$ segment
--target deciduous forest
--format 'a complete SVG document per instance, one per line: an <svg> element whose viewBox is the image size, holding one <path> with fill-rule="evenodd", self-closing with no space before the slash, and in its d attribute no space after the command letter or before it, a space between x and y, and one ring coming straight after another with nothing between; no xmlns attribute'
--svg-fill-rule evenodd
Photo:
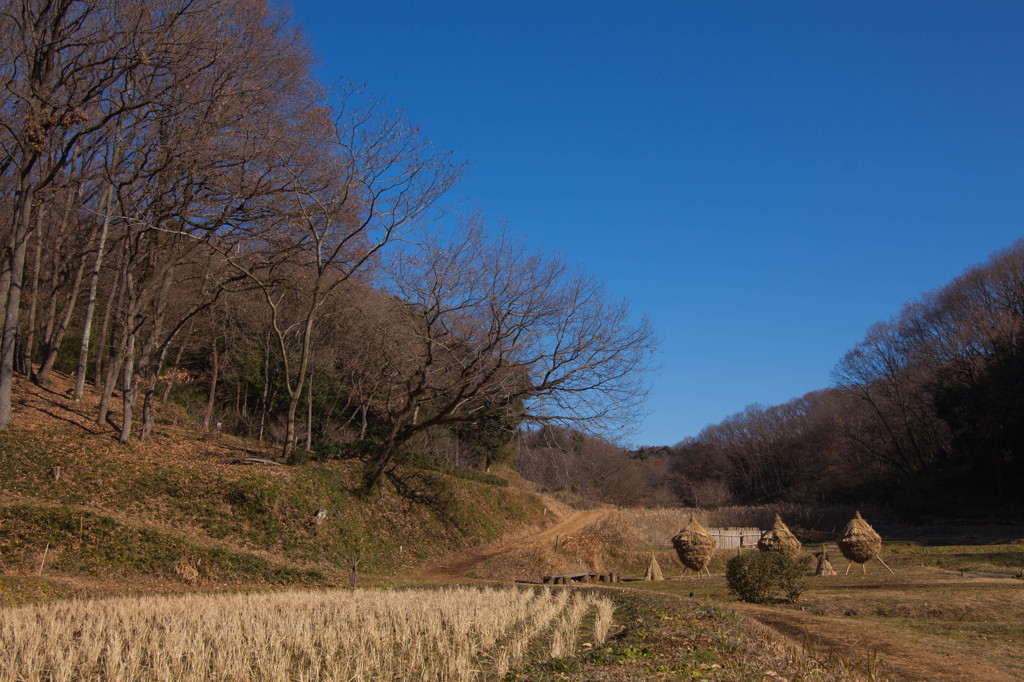
<svg viewBox="0 0 1024 682"><path fill-rule="evenodd" d="M575 469L588 471L580 480L571 480L554 456L537 465L539 475L551 485L603 487L605 499L625 504L688 504L710 508L731 504L874 504L886 506L910 518L1013 517L1021 511L1019 490L1024 482L1024 417L1020 408L1024 387L1024 241L1019 241L971 268L946 285L905 304L896 315L869 328L864 339L837 361L831 386L774 406L751 405L673 446L638 450L627 460L604 456L605 447L582 436L533 437L535 447L552 449L578 459Z"/></svg>
<svg viewBox="0 0 1024 682"><path fill-rule="evenodd" d="M76 375L76 400L88 382L103 392L96 423L113 427L121 441L148 438L159 404L183 404L200 427L279 444L282 458L295 462L311 457L363 457L366 486L373 487L394 461L412 451L480 468L514 455L517 436L530 425L559 424L610 436L629 425L644 397L644 373L656 342L649 324L572 263L527 246L508 226L488 230L479 214L459 210L452 192L463 172L464 162L434 146L417 126L360 85L318 83L309 47L283 11L260 1L164 0L144 3L89 0L15 0L0 11L0 176L3 255L0 267L0 429L12 421L11 385L15 371L44 386L54 370ZM114 394L123 396L121 414L110 413Z"/></svg>

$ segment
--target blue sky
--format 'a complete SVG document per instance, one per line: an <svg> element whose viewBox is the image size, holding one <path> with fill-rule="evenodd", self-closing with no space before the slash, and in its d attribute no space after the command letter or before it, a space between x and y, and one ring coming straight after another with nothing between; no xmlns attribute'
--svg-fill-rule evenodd
<svg viewBox="0 0 1024 682"><path fill-rule="evenodd" d="M902 303L947 281L1022 235L1024 165L1024 3L897 3L597 2L454 2L417 0L344 3L299 0L291 8L320 58L319 78L363 82L422 128L434 144L468 161L467 175L454 195L492 220L505 219L536 246L580 263L652 321L662 339L648 407L650 414L631 440L636 445L672 444L752 403L775 404L826 386L835 361L862 338L868 326L897 312Z"/></svg>

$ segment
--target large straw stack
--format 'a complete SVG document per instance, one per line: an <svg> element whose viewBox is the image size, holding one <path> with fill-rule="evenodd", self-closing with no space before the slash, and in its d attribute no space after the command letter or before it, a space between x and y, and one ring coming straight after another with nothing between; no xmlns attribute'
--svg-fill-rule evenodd
<svg viewBox="0 0 1024 682"><path fill-rule="evenodd" d="M858 510L853 519L846 525L838 542L839 548L845 558L852 562L863 564L879 554L881 547L881 537L861 516Z"/></svg>
<svg viewBox="0 0 1024 682"><path fill-rule="evenodd" d="M696 571L700 574L702 570L707 570L707 566L713 555L716 544L715 540L701 524L696 519L692 514L687 524L677 535L672 538L672 543L683 565Z"/></svg>
<svg viewBox="0 0 1024 682"><path fill-rule="evenodd" d="M827 551L823 543L814 574L816 576L833 576L837 574L828 558Z"/></svg>
<svg viewBox="0 0 1024 682"><path fill-rule="evenodd" d="M653 552L651 552L650 560L644 579L648 581L663 581L664 579L663 573Z"/></svg>
<svg viewBox="0 0 1024 682"><path fill-rule="evenodd" d="M862 572L866 574L866 562L875 557L891 573L895 574L890 567L878 556L881 548L881 537L861 516L858 510L853 519L846 525L840 538L837 543L842 553L849 561L846 572L848 575L850 566L855 562L861 564Z"/></svg>
<svg viewBox="0 0 1024 682"><path fill-rule="evenodd" d="M801 543L792 533L783 522L777 513L772 528L763 533L757 545L759 550L767 552L780 552L794 559L800 553Z"/></svg>

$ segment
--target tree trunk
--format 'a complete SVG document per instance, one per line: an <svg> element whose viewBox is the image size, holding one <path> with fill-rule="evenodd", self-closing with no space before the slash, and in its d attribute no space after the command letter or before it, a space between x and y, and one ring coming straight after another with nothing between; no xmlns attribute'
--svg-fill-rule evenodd
<svg viewBox="0 0 1024 682"><path fill-rule="evenodd" d="M387 468L393 460L397 451L397 445L394 434L393 434L378 453L377 457L370 463L364 476L362 487L363 493L369 493L373 491Z"/></svg>
<svg viewBox="0 0 1024 682"><path fill-rule="evenodd" d="M262 443L264 434L270 381L270 335L268 331L265 345L264 368L263 372L264 378L263 387L261 396L260 419L257 443Z"/></svg>
<svg viewBox="0 0 1024 682"><path fill-rule="evenodd" d="M152 368L144 399L143 408L143 426L140 436L140 441L145 441L153 430L155 415L154 405L156 389L159 378L171 342L175 334L172 334L165 344L160 347L157 357Z"/></svg>
<svg viewBox="0 0 1024 682"><path fill-rule="evenodd" d="M102 426L106 421L110 402L117 375L124 360L129 331L128 323L117 324L117 342L115 348L114 356L107 365L97 421ZM118 289L117 301L117 309L121 308L124 302L127 274L122 272ZM109 317L110 310L108 300L108 308L106 316ZM104 327L108 326L108 320L104 319ZM102 352L97 358L98 362L102 356ZM122 259L121 267L124 267L124 259ZM95 380L99 382L99 373Z"/></svg>
<svg viewBox="0 0 1024 682"><path fill-rule="evenodd" d="M123 278L119 278L116 296L108 297L104 310L104 314L98 344L94 375L94 385L98 387L103 373L105 357L112 345L112 340L108 342L108 333L112 312L115 308L119 309L122 303L124 293ZM121 272L127 246L119 255L118 262L115 268L115 272Z"/></svg>
<svg viewBox="0 0 1024 682"><path fill-rule="evenodd" d="M7 292L0 291L0 297L5 297L5 307L3 319L3 337L0 343L0 429L7 428L12 422L12 410L11 395L13 384L13 369L16 341L18 332L20 305L28 235L34 194L27 173L23 173L20 184L20 192L16 201L16 209L10 239L10 248L8 255L10 276Z"/></svg>
<svg viewBox="0 0 1024 682"><path fill-rule="evenodd" d="M44 343L52 337L57 313L57 294L60 284L61 259L58 247L54 247L51 251L50 295L45 320L43 336Z"/></svg>
<svg viewBox="0 0 1024 682"><path fill-rule="evenodd" d="M219 373L218 339L216 335L212 337L211 372L211 376L208 391L208 398L203 418L202 427L204 431L209 432L211 426Z"/></svg>
<svg viewBox="0 0 1024 682"><path fill-rule="evenodd" d="M24 351L24 364L28 378L35 380L32 361L35 342L35 332L39 290L39 278L41 266L43 210L38 210L37 215L36 227L33 233L36 240L33 267L33 273L31 287L31 300L28 317L27 334Z"/></svg>
<svg viewBox="0 0 1024 682"><path fill-rule="evenodd" d="M127 442L131 434L135 393L135 347L138 333L137 329L131 328L127 330L127 341L124 358L124 364L122 380L122 413L123 419L119 442L123 443Z"/></svg>
<svg viewBox="0 0 1024 682"><path fill-rule="evenodd" d="M97 423L101 425L105 424L108 416L110 403L114 387L116 383L116 378L124 359L124 346L126 339L122 334L114 355L107 364L106 375L102 384L103 388L98 409Z"/></svg>
<svg viewBox="0 0 1024 682"><path fill-rule="evenodd" d="M165 403L169 400L169 395L175 383L175 377L180 366L181 358L185 349L186 343L183 341L180 345L173 364L174 373L172 373L171 377L168 379L161 397L161 402Z"/></svg>
<svg viewBox="0 0 1024 682"><path fill-rule="evenodd" d="M312 429L313 407L313 375L310 371L307 395L307 408L308 406L307 417L306 450L311 452L312 448Z"/></svg>
<svg viewBox="0 0 1024 682"><path fill-rule="evenodd" d="M85 261L83 257L77 270L70 295L56 329L47 340L45 347L47 351L39 372L38 381L40 385L45 385L57 357L60 347L73 315L85 268Z"/></svg>
<svg viewBox="0 0 1024 682"><path fill-rule="evenodd" d="M157 378L157 373L154 373L148 381L143 403L143 425L139 437L139 441L145 441L151 433L154 423L154 406Z"/></svg>
<svg viewBox="0 0 1024 682"><path fill-rule="evenodd" d="M298 404L304 387L304 382L297 387L289 398L289 402L286 414L286 428L284 444L282 453L286 461L287 461L295 442L296 436L296 416Z"/></svg>

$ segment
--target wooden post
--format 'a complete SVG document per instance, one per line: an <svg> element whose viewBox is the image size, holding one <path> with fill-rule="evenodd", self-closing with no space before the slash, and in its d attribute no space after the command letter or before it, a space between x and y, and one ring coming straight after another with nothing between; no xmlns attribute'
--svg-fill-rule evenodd
<svg viewBox="0 0 1024 682"><path fill-rule="evenodd" d="M47 542L44 552L39 570L38 575L42 574L48 552L49 542Z"/></svg>
<svg viewBox="0 0 1024 682"><path fill-rule="evenodd" d="M357 568L359 563L360 559L353 557L350 559L349 582L350 586L354 588L357 586L358 578Z"/></svg>

